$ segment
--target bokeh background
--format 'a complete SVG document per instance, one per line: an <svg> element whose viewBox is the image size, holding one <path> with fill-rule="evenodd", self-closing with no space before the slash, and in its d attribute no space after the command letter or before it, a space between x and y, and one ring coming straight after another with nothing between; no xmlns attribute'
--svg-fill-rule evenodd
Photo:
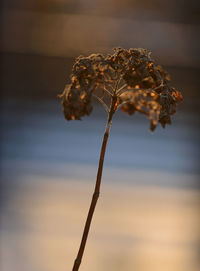
<svg viewBox="0 0 200 271"><path fill-rule="evenodd" d="M60 102L57 97L67 83L74 58L80 55L87 55L95 52L110 53L113 47L120 46L125 48L136 47L147 48L153 52L153 58L171 74L173 86L182 91L184 99L173 119L173 124L164 130L159 127L153 134L148 131L148 120L139 115L130 117L119 111L115 116L106 155L102 184L102 192L97 206L81 268L82 271L147 271L198 271L200 267L199 251L200 245L200 212L199 126L200 86L199 21L200 10L198 0L123 0L5 0L2 1L1 18L1 129L0 266L1 271L70 271L78 248L95 181L98 159L106 118L104 110L97 103L91 116L82 120L67 123L62 115Z"/></svg>

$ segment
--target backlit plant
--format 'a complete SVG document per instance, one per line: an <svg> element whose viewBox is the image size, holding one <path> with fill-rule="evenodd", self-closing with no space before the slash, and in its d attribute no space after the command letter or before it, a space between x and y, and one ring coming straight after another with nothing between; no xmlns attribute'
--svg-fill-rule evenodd
<svg viewBox="0 0 200 271"><path fill-rule="evenodd" d="M79 56L76 60L72 69L71 80L70 84L66 85L63 93L59 96L62 100L63 110L66 120L79 120L86 115L90 115L93 109L92 102L94 96L103 105L108 115L105 131L102 144L97 175L95 188L88 214L80 246L72 271L78 271L84 251L91 222L100 191L102 172L106 147L113 116L118 109L119 109L131 115L137 112L144 114L149 118L150 124L150 130L154 131L159 122L163 128L168 124L171 124L171 117L176 111L177 104L182 101L182 96L180 92L169 86L170 77L163 69L152 60L151 53L144 49L140 48L139 49L133 48L127 50L120 48L115 48L113 54L105 56L101 54L93 54L87 57Z"/></svg>

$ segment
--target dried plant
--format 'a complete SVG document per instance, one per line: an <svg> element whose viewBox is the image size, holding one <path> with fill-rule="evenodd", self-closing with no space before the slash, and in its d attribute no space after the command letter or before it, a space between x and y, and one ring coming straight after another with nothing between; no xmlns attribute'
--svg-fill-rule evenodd
<svg viewBox="0 0 200 271"><path fill-rule="evenodd" d="M104 107L107 112L108 116L107 122L102 144L95 188L84 230L78 254L73 267L73 271L78 271L81 262L90 226L97 200L99 196L104 157L113 115L119 108L130 115L139 112L147 116L150 121L150 130L154 131L158 123L161 123L163 129L167 124L171 124L171 117L176 111L177 104L182 101L182 96L180 92L168 85L170 78L168 74L158 65L151 59L151 52L141 48L137 49L133 48L127 50L120 48L115 48L113 54L105 56L101 54L93 54L87 57L79 56L76 60L72 70L71 79L71 83L66 86L62 94L58 96L62 99L63 110L66 120L80 120L83 116L91 114L93 108L92 103L92 98L95 97Z"/></svg>

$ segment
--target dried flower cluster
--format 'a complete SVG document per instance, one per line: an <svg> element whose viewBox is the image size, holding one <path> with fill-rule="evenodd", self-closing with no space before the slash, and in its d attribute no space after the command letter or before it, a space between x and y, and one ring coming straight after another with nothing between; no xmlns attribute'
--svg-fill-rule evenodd
<svg viewBox="0 0 200 271"><path fill-rule="evenodd" d="M151 53L144 49L136 49L134 48L127 50L120 48L115 48L113 54L105 56L100 54L93 54L87 57L81 56L77 58L72 70L71 79L71 83L67 85L61 96L66 120L79 119L85 115L89 115L92 111L92 97L96 97L104 106L109 112L108 97L111 101L114 97L117 101L114 110L121 108L125 113L131 114L138 112L145 114L150 119L150 128L153 132L159 121L163 127L171 122L170 116L176 112L177 104L182 101L182 95L175 89L167 85L170 79L168 74L159 65L155 64L151 57Z"/></svg>

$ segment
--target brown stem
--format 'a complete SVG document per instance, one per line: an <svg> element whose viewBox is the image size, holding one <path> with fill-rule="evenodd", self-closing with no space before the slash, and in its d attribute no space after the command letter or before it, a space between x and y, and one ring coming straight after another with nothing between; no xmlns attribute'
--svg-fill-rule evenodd
<svg viewBox="0 0 200 271"><path fill-rule="evenodd" d="M94 212L98 198L99 198L101 181L105 153L111 124L113 115L115 111L115 106L117 98L116 97L112 97L110 109L107 122L105 131L101 148L98 170L97 174L96 183L93 195L88 214L83 233L81 242L77 256L74 262L74 265L72 271L78 271L81 263L86 243L91 223Z"/></svg>

